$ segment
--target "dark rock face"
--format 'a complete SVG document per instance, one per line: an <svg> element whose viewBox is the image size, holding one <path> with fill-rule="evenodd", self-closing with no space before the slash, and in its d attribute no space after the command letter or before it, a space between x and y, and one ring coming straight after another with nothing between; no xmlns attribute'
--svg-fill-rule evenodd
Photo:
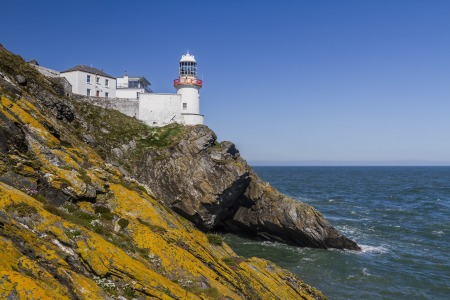
<svg viewBox="0 0 450 300"><path fill-rule="evenodd" d="M28 85L27 84L27 80L24 76L19 74L20 75L16 75L15 78L16 82L21 85L24 86Z"/></svg>
<svg viewBox="0 0 450 300"><path fill-rule="evenodd" d="M2 114L0 114L0 151L4 154L11 151L15 149L24 154L28 149L27 144L26 146L25 136L23 132L19 127L19 126L7 118Z"/></svg>
<svg viewBox="0 0 450 300"><path fill-rule="evenodd" d="M356 243L346 238L329 224L320 213L311 206L301 202L289 198L282 194L260 179L254 174L252 174L252 179L248 187L245 192L241 197L249 203L253 202L253 205L242 206L238 209L233 218L225 222L224 227L230 231L235 232L239 232L250 235L256 235L264 239L295 245L319 248L331 248L360 250Z"/></svg>
<svg viewBox="0 0 450 300"><path fill-rule="evenodd" d="M205 126L187 127L184 137L176 146L159 150L147 150L135 167L135 171L139 179L151 186L155 194L169 206L204 230L220 230L259 237L266 240L281 242L294 245L321 248L331 248L361 250L356 243L348 239L331 226L313 207L285 196L260 179L240 156L234 144L230 142L217 143L215 134Z"/></svg>
<svg viewBox="0 0 450 300"><path fill-rule="evenodd" d="M250 181L249 172L243 162L226 151L219 145L215 145L216 135L205 126L197 126L189 129L185 139L181 140L175 147L146 152L136 167L138 177L148 183L152 188L154 193L173 209L180 214L193 221L202 229L210 230L215 228L226 220L233 216L239 205L239 198L244 192Z"/></svg>

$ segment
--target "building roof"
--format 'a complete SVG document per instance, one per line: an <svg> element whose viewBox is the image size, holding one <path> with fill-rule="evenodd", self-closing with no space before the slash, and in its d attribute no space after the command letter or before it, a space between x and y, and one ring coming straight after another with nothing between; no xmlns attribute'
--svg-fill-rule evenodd
<svg viewBox="0 0 450 300"><path fill-rule="evenodd" d="M194 56L189 54L189 52L186 53L188 54L182 55L180 62L196 62L195 58Z"/></svg>
<svg viewBox="0 0 450 300"><path fill-rule="evenodd" d="M83 65L80 64L61 72L62 73L70 72L75 71L80 71L92 74L100 75L106 77L113 78L111 79L116 79L116 78L106 73L101 70L91 67Z"/></svg>
<svg viewBox="0 0 450 300"><path fill-rule="evenodd" d="M150 86L151 84L145 77L141 76L128 76L129 80L132 79L137 79L143 82L146 86Z"/></svg>

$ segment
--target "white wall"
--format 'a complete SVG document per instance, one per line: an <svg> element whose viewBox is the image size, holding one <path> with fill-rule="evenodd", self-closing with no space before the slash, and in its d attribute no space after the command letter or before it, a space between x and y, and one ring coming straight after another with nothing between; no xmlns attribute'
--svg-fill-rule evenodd
<svg viewBox="0 0 450 300"><path fill-rule="evenodd" d="M193 125L204 124L204 117L203 115L195 114L190 115L188 114L182 114L184 124L189 125Z"/></svg>
<svg viewBox="0 0 450 300"><path fill-rule="evenodd" d="M142 121L151 126L163 126L175 122L179 123L183 123L183 119L181 115L181 95L175 94L164 94L146 93L140 95L139 104L139 112L138 119Z"/></svg>
<svg viewBox="0 0 450 300"><path fill-rule="evenodd" d="M119 88L117 89L116 90L116 97L118 98L137 99L138 99L137 94L138 93L145 93L145 91L142 87L142 89L136 88Z"/></svg>
<svg viewBox="0 0 450 300"><path fill-rule="evenodd" d="M198 89L197 89L193 87L183 87L177 90L177 94L183 95L182 96L182 113L195 114L200 114L200 98ZM186 103L186 109L183 108L183 103Z"/></svg>
<svg viewBox="0 0 450 300"><path fill-rule="evenodd" d="M105 97L105 93L109 93L108 98L116 98L116 79L106 77L98 75L88 73L80 71L73 71L69 72L61 73L61 77L65 77L69 82L72 86L72 93L82 95L87 95L87 89L91 89L91 96L97 96L96 91L99 90L99 97ZM87 75L91 75L90 83L87 83ZM105 86L105 80L108 80L108 86ZM97 77L99 78L99 83L95 82Z"/></svg>
<svg viewBox="0 0 450 300"><path fill-rule="evenodd" d="M55 70L50 69L39 65L31 64L30 62L30 65L37 69L40 73L47 77L60 77L60 72Z"/></svg>

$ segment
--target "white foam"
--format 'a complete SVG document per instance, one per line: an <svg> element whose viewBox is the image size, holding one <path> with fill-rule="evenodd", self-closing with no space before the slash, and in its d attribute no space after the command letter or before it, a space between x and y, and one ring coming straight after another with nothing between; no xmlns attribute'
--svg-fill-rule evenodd
<svg viewBox="0 0 450 300"><path fill-rule="evenodd" d="M370 274L367 270L367 268L363 268L362 271L362 273L366 276L372 276L372 274Z"/></svg>
<svg viewBox="0 0 450 300"><path fill-rule="evenodd" d="M443 237L441 236L445 235L444 231L439 230L437 231L432 231L432 234L437 236L439 237Z"/></svg>
<svg viewBox="0 0 450 300"><path fill-rule="evenodd" d="M369 253L382 254L387 252L388 250L386 247L382 246L378 246L362 245L358 245L360 246L362 250L361 252L364 253Z"/></svg>

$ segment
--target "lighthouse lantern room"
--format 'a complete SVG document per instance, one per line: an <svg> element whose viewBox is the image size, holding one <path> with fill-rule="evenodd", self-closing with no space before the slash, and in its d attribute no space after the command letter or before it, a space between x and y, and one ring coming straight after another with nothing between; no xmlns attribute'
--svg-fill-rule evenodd
<svg viewBox="0 0 450 300"><path fill-rule="evenodd" d="M174 80L174 86L177 90L177 94L181 95L181 114L183 117L185 124L189 125L204 124L204 116L200 114L200 98L199 91L202 86L202 80L197 78L197 63L194 56L188 53L182 56L179 65L179 78Z"/></svg>

